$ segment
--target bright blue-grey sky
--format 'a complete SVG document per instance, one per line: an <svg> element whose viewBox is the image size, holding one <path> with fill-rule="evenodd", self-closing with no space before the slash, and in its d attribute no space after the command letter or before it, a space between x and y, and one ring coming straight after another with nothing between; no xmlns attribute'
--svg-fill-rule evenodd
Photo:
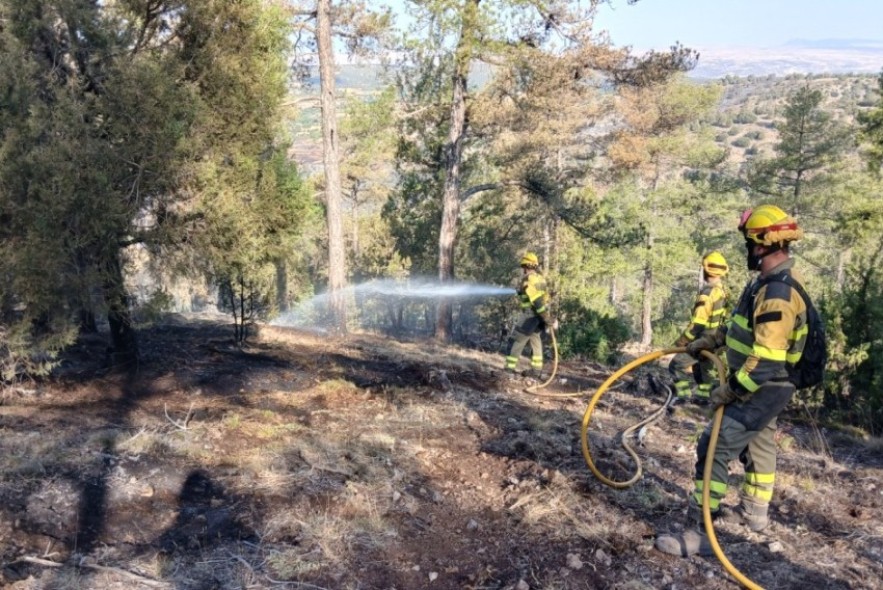
<svg viewBox="0 0 883 590"><path fill-rule="evenodd" d="M631 45L638 49L665 49L677 40L690 47L773 47L782 45L791 40L862 39L883 40L883 0L641 0L635 5L628 5L625 0L613 0L612 6L601 6L596 24L596 30L607 29L615 45Z"/></svg>

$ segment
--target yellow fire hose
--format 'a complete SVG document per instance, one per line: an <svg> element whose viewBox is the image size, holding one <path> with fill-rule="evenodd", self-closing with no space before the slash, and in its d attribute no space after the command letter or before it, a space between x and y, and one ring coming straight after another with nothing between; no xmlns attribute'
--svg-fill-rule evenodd
<svg viewBox="0 0 883 590"><path fill-rule="evenodd" d="M552 357L553 361L552 370L548 378L540 384L525 388L523 391L530 394L542 397L548 397L559 398L580 396L585 394L579 392L565 393L540 393L539 390L544 388L550 384L554 379L557 373L559 359L557 343L554 330L549 326L549 332L551 340L553 353Z"/></svg>
<svg viewBox="0 0 883 590"><path fill-rule="evenodd" d="M584 415L581 430L582 452L589 469L604 484L617 490L629 487L639 480L642 474L642 464L637 454L627 443L627 434L639 427L653 421L664 411L668 401L652 416L624 432L622 438L622 445L630 455L636 464L635 474L627 480L621 481L612 480L601 473L595 464L588 446L588 429L592 415L599 400L612 384L622 376L637 367L667 355L687 351L683 346L649 353L630 362L610 376L597 390L590 401ZM764 590L754 583L735 568L725 556L714 532L710 509L710 484L711 472L724 409L722 405L715 410L704 469L702 500L703 523L714 553L724 567L737 581L750 590ZM707 351L703 351L703 356L712 361L717 369L721 384L725 384L726 374L725 367L717 356Z"/></svg>

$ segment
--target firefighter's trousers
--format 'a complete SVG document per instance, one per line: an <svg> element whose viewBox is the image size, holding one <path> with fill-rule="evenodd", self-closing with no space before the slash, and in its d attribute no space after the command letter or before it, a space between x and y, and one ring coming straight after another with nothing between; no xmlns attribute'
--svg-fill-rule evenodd
<svg viewBox="0 0 883 590"><path fill-rule="evenodd" d="M713 461L710 486L710 511L716 512L727 491L728 467L731 460L738 457L745 467L745 482L742 489L742 497L759 504L768 504L772 498L776 467L776 418L793 396L794 386L787 382L766 383L745 399L728 404L725 408ZM712 424L710 422L700 439L697 449L697 461L695 467L695 489L693 499L696 505L701 505L704 471Z"/></svg>
<svg viewBox="0 0 883 590"><path fill-rule="evenodd" d="M697 360L684 351L673 356L668 366L668 370L674 381L676 392L678 398L690 398L693 394L693 384L699 385L695 392L697 397L707 400L710 392L717 384L717 373L712 362L706 359Z"/></svg>
<svg viewBox="0 0 883 590"><path fill-rule="evenodd" d="M543 368L543 354L541 336L544 325L543 320L534 314L530 314L522 317L512 336L509 340L509 351L505 360L505 368L512 371L516 369L520 357L527 343L531 345L531 368L538 371Z"/></svg>

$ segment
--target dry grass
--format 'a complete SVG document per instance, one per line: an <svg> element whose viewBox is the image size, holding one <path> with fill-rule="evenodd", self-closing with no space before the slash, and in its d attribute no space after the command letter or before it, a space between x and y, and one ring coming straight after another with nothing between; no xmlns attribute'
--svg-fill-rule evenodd
<svg viewBox="0 0 883 590"><path fill-rule="evenodd" d="M591 542L605 544L613 532L611 521L598 518L582 496L571 489L563 487L556 487L522 495L515 503L508 507L508 511L516 513L521 517L521 524L544 532L544 536L551 534L554 538L565 539L576 537Z"/></svg>
<svg viewBox="0 0 883 590"><path fill-rule="evenodd" d="M193 418L183 430L165 418L163 403L178 404L170 415L180 417L188 405L175 390L144 409L127 426L109 427L103 417L58 436L5 428L0 433L0 492L25 484L41 491L58 482L44 473L51 467L96 472L109 457L115 465L104 472L109 513L116 516L96 543L109 551L94 556L180 588L322 588L329 589L433 588L437 590L519 587L570 590L598 587L632 590L694 586L699 579L707 590L726 590L733 583L713 562L669 560L649 551L652 530L680 519L692 476L692 446L706 423L701 415L686 410L655 426L641 450L647 476L629 490L609 491L590 478L579 452L579 425L583 406L570 400L542 400L502 390L489 370L499 365L499 356L421 344L387 342L360 336L338 343L282 332L275 354L284 360L254 372L254 382L242 381L200 394ZM863 555L878 556L879 522L868 503L880 473L857 462L846 468L813 451L799 442L782 452L784 463L777 476L777 507L787 505L797 522L777 523L788 554L755 567L756 552L768 550L753 538L728 547L751 575L795 576L791 588L819 587L820 579L835 579L832 589L841 590L847 578L857 590L882 569ZM617 432L650 407L646 399L621 391L593 420L594 451L603 465L632 464L612 443ZM124 589L98 576L56 571L39 578L43 588ZM185 501L182 483L197 470L210 482ZM854 459L883 449L880 439L855 441ZM430 377L444 369L454 385L447 389ZM142 485L156 483L156 496L137 496ZM814 568L822 556L833 564L820 575ZM368 386L358 373L367 366L373 372ZM144 551L133 558L119 556L134 547ZM128 538L152 525L138 543ZM586 564L580 569L570 563L571 554ZM170 533L173 543L157 548ZM79 493L76 479L66 484Z"/></svg>

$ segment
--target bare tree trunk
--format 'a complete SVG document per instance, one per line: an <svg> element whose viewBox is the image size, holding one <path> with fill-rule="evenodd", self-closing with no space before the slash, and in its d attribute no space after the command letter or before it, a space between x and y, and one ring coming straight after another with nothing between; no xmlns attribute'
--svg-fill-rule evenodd
<svg viewBox="0 0 883 590"><path fill-rule="evenodd" d="M139 353L136 334L132 321L129 305L129 297L125 287L122 271L122 265L119 252L115 252L105 268L104 295L107 307L114 364L130 364L134 368L137 362Z"/></svg>
<svg viewBox="0 0 883 590"><path fill-rule="evenodd" d="M342 195L339 165L339 146L337 128L335 100L336 95L334 75L334 57L331 38L331 0L317 0L317 29L316 36L320 68L321 106L326 203L326 214L329 237L329 301L335 329L340 333L347 333L347 313L344 292L346 285L346 264L342 220Z"/></svg>
<svg viewBox="0 0 883 590"><path fill-rule="evenodd" d="M646 257L643 279L642 302L641 325L641 335L640 344L644 347L649 347L652 340L652 306L653 280L652 257L653 238L652 233L648 233L647 238L647 259Z"/></svg>
<svg viewBox="0 0 883 590"><path fill-rule="evenodd" d="M447 144L445 148L445 160L446 172L443 196L443 209L439 240L439 282L449 282L454 276L454 252L460 208L460 166L462 155L462 143L466 125L466 106L465 102L466 84L466 74L455 75L453 97L451 108L451 127ZM452 318L450 301L444 300L439 302L435 336L437 340L444 341L449 339Z"/></svg>
<svg viewBox="0 0 883 590"><path fill-rule="evenodd" d="M466 131L466 102L468 71L471 60L471 44L470 39L477 11L478 0L470 0L465 9L463 27L456 51L450 117L450 128L447 142L444 148L445 179L443 193L442 219L439 237L439 281L443 283L452 280L454 276L454 253L460 209L461 164L464 138ZM447 341L451 334L452 315L451 302L447 300L441 300L437 309L435 338L439 341Z"/></svg>
<svg viewBox="0 0 883 590"><path fill-rule="evenodd" d="M652 227L647 227L645 262L643 281L642 298L641 329L641 336L640 343L642 347L648 348L652 341L652 306L653 284L653 257L654 237ZM651 189L655 194L662 176L661 163L657 160L654 167L655 171ZM654 218L657 212L654 204L652 211Z"/></svg>
<svg viewBox="0 0 883 590"><path fill-rule="evenodd" d="M358 220L358 189L354 187L353 192L353 201L351 213L352 213L352 252L355 260L359 260L360 253L360 238Z"/></svg>
<svg viewBox="0 0 883 590"><path fill-rule="evenodd" d="M275 260L276 280L276 296L278 311L282 313L289 311L289 304L288 281L287 263L282 259Z"/></svg>

